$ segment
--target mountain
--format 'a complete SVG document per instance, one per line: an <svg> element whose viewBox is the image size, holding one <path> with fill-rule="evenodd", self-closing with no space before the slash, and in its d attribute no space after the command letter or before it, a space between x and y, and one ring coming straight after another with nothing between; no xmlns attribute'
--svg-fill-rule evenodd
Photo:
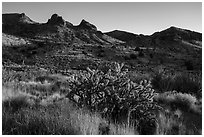
<svg viewBox="0 0 204 137"><path fill-rule="evenodd" d="M123 41L127 42L136 38L137 36L138 38L138 35L133 33L123 31L117 30L115 30L110 32L104 33L106 34L113 37Z"/></svg>
<svg viewBox="0 0 204 137"><path fill-rule="evenodd" d="M49 67L54 68L58 70L70 68L80 69L89 66L98 66L100 62L108 62L113 61L126 63L128 67L135 70L140 68L140 71L149 71L153 68L159 65L162 65L172 70L178 69L180 71L186 68L186 64L190 63L194 70L201 70L202 66L202 34L197 32L175 27L171 27L159 32L156 32L151 35L135 34L134 33L117 30L105 33L101 32L94 24L84 19L77 25L73 25L71 22L67 21L57 14L53 14L45 23L39 23L34 21L23 13L20 14L16 13L10 14L2 14L2 31L3 33L2 38L3 62L13 62L20 65L23 61L26 64L38 64Z"/></svg>
<svg viewBox="0 0 204 137"><path fill-rule="evenodd" d="M114 38L124 41L131 46L136 47L152 47L169 48L173 50L173 49L178 48L178 45L185 45L201 48L202 44L202 34L200 33L188 30L175 27L173 27L173 26L169 28L160 32L155 32L154 34L150 35L144 35L140 34L140 35L128 32L116 30L110 32L104 33Z"/></svg>
<svg viewBox="0 0 204 137"><path fill-rule="evenodd" d="M37 23L35 22L29 18L29 17L24 14L26 13L17 14L19 13L13 13L9 14L3 14L2 17L2 23L5 24L10 24L11 25L23 23L24 24L33 24Z"/></svg>
<svg viewBox="0 0 204 137"><path fill-rule="evenodd" d="M149 44L151 40L150 36L146 36L141 34L140 35L128 32L118 30L114 30L114 31L104 33L112 37L123 41L127 43L125 44L127 44L134 47L134 46L138 45L137 46L143 47L149 45Z"/></svg>
<svg viewBox="0 0 204 137"><path fill-rule="evenodd" d="M79 25L75 26L71 23L67 21L65 21L62 17L57 14L53 14L49 20L45 23L37 23L33 21L23 13L21 14L16 13L14 14L3 14L2 18L3 22L3 33L19 36L50 41L55 42L68 42L70 43L74 41L77 41L81 43L110 44L114 44L123 43L123 42L114 38L108 36L97 30L96 26L83 19Z"/></svg>
<svg viewBox="0 0 204 137"><path fill-rule="evenodd" d="M79 25L75 27L77 27L79 29L85 29L95 31L97 31L97 27L94 25L83 19Z"/></svg>
<svg viewBox="0 0 204 137"><path fill-rule="evenodd" d="M155 43L157 45L161 45L166 43L173 44L177 43L182 44L186 44L191 45L195 47L201 48L202 38L202 34L200 33L188 30L175 27L173 27L173 26L169 28L160 32L157 32L151 35L152 39Z"/></svg>

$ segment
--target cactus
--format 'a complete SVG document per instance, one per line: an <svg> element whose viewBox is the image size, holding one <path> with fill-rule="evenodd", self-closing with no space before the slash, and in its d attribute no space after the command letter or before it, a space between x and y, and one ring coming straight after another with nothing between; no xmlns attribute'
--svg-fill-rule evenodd
<svg viewBox="0 0 204 137"><path fill-rule="evenodd" d="M71 91L68 95L69 98L74 101L74 95L80 96L77 104L81 107L85 107L92 111L100 113L107 118L113 119L112 115L118 115L118 120L120 119L120 115L126 115L127 117L128 124L130 124L130 121L138 121L146 119L151 120L155 119L155 115L152 111L160 107L152 101L155 94L152 88L150 81L144 80L138 84L133 82L129 79L127 74L128 70L122 71L124 64L115 63L113 69L110 68L108 72L105 73L101 71L97 70L92 70L89 68L87 68L87 74L78 76L71 84Z"/></svg>

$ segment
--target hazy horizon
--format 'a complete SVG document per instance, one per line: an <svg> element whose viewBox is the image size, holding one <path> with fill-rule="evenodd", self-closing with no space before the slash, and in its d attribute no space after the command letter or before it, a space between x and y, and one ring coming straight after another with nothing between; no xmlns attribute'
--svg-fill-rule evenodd
<svg viewBox="0 0 204 137"><path fill-rule="evenodd" d="M33 20L40 23L45 23L50 18L52 14L57 13L58 15L63 17L63 19L76 25L80 23L82 19L84 19L93 24L102 32L107 32L115 30L119 30L131 32L137 34L142 34L149 35L155 32L163 30L173 26L198 32L202 33L202 2L138 2L75 2L12 2L2 2L2 13L24 13Z"/></svg>

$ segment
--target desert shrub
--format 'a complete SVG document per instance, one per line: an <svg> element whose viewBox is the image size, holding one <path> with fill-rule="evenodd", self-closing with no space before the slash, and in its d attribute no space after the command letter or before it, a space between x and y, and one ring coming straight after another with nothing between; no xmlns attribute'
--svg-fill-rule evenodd
<svg viewBox="0 0 204 137"><path fill-rule="evenodd" d="M27 96L17 96L19 97L12 98L3 102L2 104L4 107L5 108L8 110L13 111L11 112L15 112L21 109L22 108L28 107L30 105L27 98L25 97Z"/></svg>
<svg viewBox="0 0 204 137"><path fill-rule="evenodd" d="M144 57L144 52L141 50L140 49L138 56L140 57Z"/></svg>
<svg viewBox="0 0 204 137"><path fill-rule="evenodd" d="M153 53L150 53L149 55L151 59L154 57Z"/></svg>
<svg viewBox="0 0 204 137"><path fill-rule="evenodd" d="M155 71L152 77L152 80L151 80L153 88L156 90L158 91L156 92L164 92L169 90L170 86L170 82L171 78L165 75L163 70L160 69L160 70Z"/></svg>
<svg viewBox="0 0 204 137"><path fill-rule="evenodd" d="M88 53L87 52L83 50L82 53L82 54L87 55Z"/></svg>
<svg viewBox="0 0 204 137"><path fill-rule="evenodd" d="M158 116L158 122L157 133L155 134L164 135L201 135L202 133L202 113L201 115L195 114L197 115L190 113L186 112L179 109L177 109L174 111L168 110L170 109L165 109L165 111L159 113Z"/></svg>
<svg viewBox="0 0 204 137"><path fill-rule="evenodd" d="M159 119L158 122L157 134L160 135L181 135L188 134L185 126L182 122L182 120L176 117L172 114L167 113L163 112L165 113L159 113L158 118Z"/></svg>
<svg viewBox="0 0 204 137"><path fill-rule="evenodd" d="M131 81L127 76L127 70L125 71L122 70L123 65L120 65L116 63L114 68L110 69L107 73L97 70L92 70L87 67L87 75L82 75L74 78L72 82L70 94L66 95L79 106L83 108L87 108L93 112L97 111L97 112L101 113L103 117L109 118L112 120L118 121L126 117L128 122L132 121L137 121L141 122L148 121L152 121L150 120L156 121L153 110L160 108L153 102L153 98L155 94L153 89L152 89L150 81L142 81L138 84ZM77 96L77 101L76 99Z"/></svg>
<svg viewBox="0 0 204 137"><path fill-rule="evenodd" d="M187 70L193 70L194 68L193 61L189 60L188 60L184 62L184 66L185 65Z"/></svg>
<svg viewBox="0 0 204 137"><path fill-rule="evenodd" d="M157 73L156 71L152 77L152 82L153 88L157 90L159 92L163 92L175 90L182 93L186 93L195 95L197 98L201 98L202 94L201 89L201 83L200 76L194 76L190 74L182 73L178 74L168 75L164 74L164 71L158 71Z"/></svg>
<svg viewBox="0 0 204 137"><path fill-rule="evenodd" d="M136 51L140 51L140 47L137 47L133 50Z"/></svg>
<svg viewBox="0 0 204 137"><path fill-rule="evenodd" d="M100 57L105 57L105 54L103 53L98 53L97 56Z"/></svg>
<svg viewBox="0 0 204 137"><path fill-rule="evenodd" d="M187 74L184 73L180 74L175 74L177 75L173 77L171 81L172 85L172 90L175 90L182 93L187 93L195 95L197 98L201 98L202 96L201 87L201 83L200 76L194 76L190 74Z"/></svg>
<svg viewBox="0 0 204 137"><path fill-rule="evenodd" d="M130 56L126 55L125 55L122 57L126 60L130 60Z"/></svg>
<svg viewBox="0 0 204 137"><path fill-rule="evenodd" d="M133 53L131 55L130 53L130 58L133 59L137 59L137 55Z"/></svg>
<svg viewBox="0 0 204 137"><path fill-rule="evenodd" d="M104 48L100 45L96 47L99 49L100 49Z"/></svg>
<svg viewBox="0 0 204 137"><path fill-rule="evenodd" d="M116 49L116 46L114 45L110 47L113 49Z"/></svg>
<svg viewBox="0 0 204 137"><path fill-rule="evenodd" d="M199 100L198 101L196 97L191 95L192 94L180 93L179 93L175 91L170 91L172 92L167 92L159 94L154 98L158 103L163 104L170 106L170 107L173 111L177 109L178 109L182 110L186 112L201 113L201 104L202 104Z"/></svg>

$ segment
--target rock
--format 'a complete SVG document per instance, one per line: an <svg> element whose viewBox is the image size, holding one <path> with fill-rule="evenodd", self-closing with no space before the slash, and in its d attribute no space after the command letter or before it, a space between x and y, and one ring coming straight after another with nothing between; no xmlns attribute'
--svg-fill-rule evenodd
<svg viewBox="0 0 204 137"><path fill-rule="evenodd" d="M47 24L54 25L60 25L64 26L66 23L64 19L60 16L57 14L53 14L49 20L48 20Z"/></svg>
<svg viewBox="0 0 204 137"><path fill-rule="evenodd" d="M85 29L97 31L97 27L94 25L88 22L83 19L79 25L78 27L82 29Z"/></svg>
<svg viewBox="0 0 204 137"><path fill-rule="evenodd" d="M4 24L15 25L19 23L28 24L32 24L36 23L36 22L32 20L27 16L26 17L25 13L20 13L22 14L16 13L12 13L10 14L2 14L2 23Z"/></svg>

